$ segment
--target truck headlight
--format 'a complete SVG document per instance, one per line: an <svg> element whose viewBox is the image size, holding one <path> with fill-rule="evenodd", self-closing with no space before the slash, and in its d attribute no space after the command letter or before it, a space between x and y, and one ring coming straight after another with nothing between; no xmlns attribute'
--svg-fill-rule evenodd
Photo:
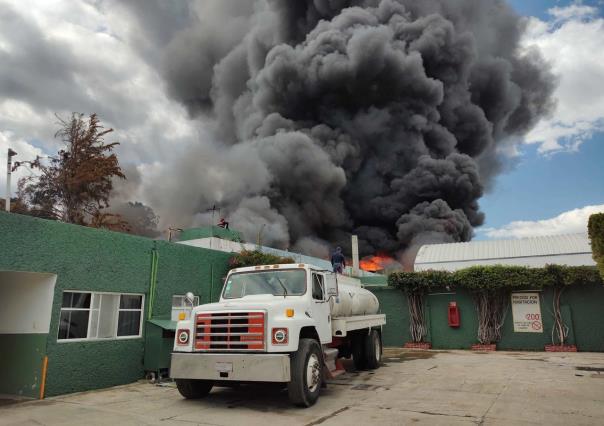
<svg viewBox="0 0 604 426"><path fill-rule="evenodd" d="M272 331L272 343L273 345L282 344L287 344L288 342L288 329L286 328L273 328Z"/></svg>
<svg viewBox="0 0 604 426"><path fill-rule="evenodd" d="M177 344L180 345L188 345L189 339L189 330L187 329L179 329L177 333Z"/></svg>

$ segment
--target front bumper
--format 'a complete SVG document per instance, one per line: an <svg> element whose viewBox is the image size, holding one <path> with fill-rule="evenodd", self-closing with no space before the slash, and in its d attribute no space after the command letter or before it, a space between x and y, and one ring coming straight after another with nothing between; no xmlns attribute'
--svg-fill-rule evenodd
<svg viewBox="0 0 604 426"><path fill-rule="evenodd" d="M170 377L176 379L194 379L228 381L290 382L290 356L286 354L234 354L200 353L172 353L170 372Z"/></svg>

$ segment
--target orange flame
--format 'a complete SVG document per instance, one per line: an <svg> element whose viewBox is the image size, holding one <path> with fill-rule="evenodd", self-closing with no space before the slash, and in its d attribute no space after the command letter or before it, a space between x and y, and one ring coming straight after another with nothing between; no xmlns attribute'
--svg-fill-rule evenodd
<svg viewBox="0 0 604 426"><path fill-rule="evenodd" d="M384 270L390 265L397 261L390 256L378 254L373 256L368 256L360 260L360 265L359 265L361 269L370 272L375 272Z"/></svg>

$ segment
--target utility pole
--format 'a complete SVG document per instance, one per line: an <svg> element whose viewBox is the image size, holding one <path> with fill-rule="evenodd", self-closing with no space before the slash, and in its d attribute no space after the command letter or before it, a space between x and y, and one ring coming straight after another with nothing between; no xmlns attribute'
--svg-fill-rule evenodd
<svg viewBox="0 0 604 426"><path fill-rule="evenodd" d="M215 216L216 210L218 213L219 218L221 209L215 205L212 205L214 206L210 209L208 209L208 211L212 211L212 221L210 225L211 227L216 226L216 221Z"/></svg>
<svg viewBox="0 0 604 426"><path fill-rule="evenodd" d="M352 245L352 263L353 261L352 269L352 273L355 277L359 275L359 255L358 240L358 236L356 235L352 235L351 243Z"/></svg>
<svg viewBox="0 0 604 426"><path fill-rule="evenodd" d="M12 163L12 157L18 153L9 148L8 150L7 164L7 168L6 191L6 197L5 208L6 212L10 212L11 189L11 185Z"/></svg>
<svg viewBox="0 0 604 426"><path fill-rule="evenodd" d="M262 251L261 250L262 234L266 225L266 223L263 223L258 233L257 238L257 247L258 251Z"/></svg>

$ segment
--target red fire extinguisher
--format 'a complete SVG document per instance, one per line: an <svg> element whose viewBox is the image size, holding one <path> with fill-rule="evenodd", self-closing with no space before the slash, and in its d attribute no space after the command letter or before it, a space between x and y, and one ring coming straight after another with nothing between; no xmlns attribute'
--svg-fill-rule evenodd
<svg viewBox="0 0 604 426"><path fill-rule="evenodd" d="M451 327L459 327L460 325L460 315L458 307L456 301L451 301L453 302L449 302L448 309L448 325Z"/></svg>

